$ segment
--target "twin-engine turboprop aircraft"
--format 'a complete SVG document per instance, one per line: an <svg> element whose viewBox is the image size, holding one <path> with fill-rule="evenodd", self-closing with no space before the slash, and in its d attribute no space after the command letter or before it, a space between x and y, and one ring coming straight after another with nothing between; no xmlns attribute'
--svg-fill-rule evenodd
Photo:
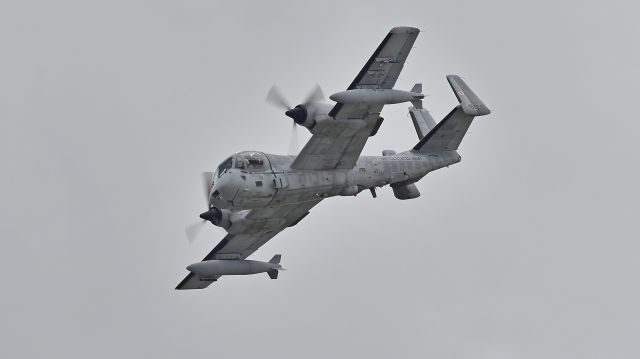
<svg viewBox="0 0 640 359"><path fill-rule="evenodd" d="M475 116L487 115L491 112L457 75L448 75L447 79L460 103L437 125L428 112L422 108L422 86L418 84L408 91L392 89L419 33L418 28L398 27L390 31L346 90L329 96L338 103L334 105L321 103L322 94L318 89L302 104L291 108L274 88L267 99L286 108L285 114L293 119L295 123L308 129L313 135L297 156L276 155L255 151L240 152L224 160L213 173L206 173L204 177L208 210L200 215L204 221L187 228L187 236L193 236L207 221L229 232L202 261L188 266L189 273L178 285L176 289L203 289L224 275L254 274L264 272L274 279L278 277L280 254L267 263L245 259L281 231L298 223L309 214L309 210L325 198L336 196L354 196L367 189L376 198L376 188L390 185L396 198L403 200L417 198L420 194L415 183L430 172L459 162L461 158L456 150ZM412 148L403 152L383 151L382 156L360 156L366 141L376 134L383 120L380 114L384 104L412 102L409 112L420 141Z"/></svg>

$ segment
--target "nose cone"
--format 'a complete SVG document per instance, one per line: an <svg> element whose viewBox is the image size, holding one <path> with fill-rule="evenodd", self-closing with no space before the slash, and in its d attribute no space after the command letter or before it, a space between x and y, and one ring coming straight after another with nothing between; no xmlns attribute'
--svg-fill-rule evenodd
<svg viewBox="0 0 640 359"><path fill-rule="evenodd" d="M217 182L214 187L210 197L210 206L221 208L228 208L232 202L237 191L237 176L233 173L227 173L222 176ZM202 217L203 215L207 216L205 211L205 213L201 214L201 218L209 220L209 218Z"/></svg>

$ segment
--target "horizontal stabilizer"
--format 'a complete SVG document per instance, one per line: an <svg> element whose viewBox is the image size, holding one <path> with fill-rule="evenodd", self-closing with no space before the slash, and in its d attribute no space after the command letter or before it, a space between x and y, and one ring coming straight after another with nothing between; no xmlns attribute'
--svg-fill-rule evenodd
<svg viewBox="0 0 640 359"><path fill-rule="evenodd" d="M465 114L473 116L480 116L490 114L491 111L488 108L467 85L458 75L448 75L447 79L455 94L458 99Z"/></svg>
<svg viewBox="0 0 640 359"><path fill-rule="evenodd" d="M414 183L403 186L392 186L393 191L396 198L402 200L412 199L416 198L420 196L420 193L415 184L412 184Z"/></svg>

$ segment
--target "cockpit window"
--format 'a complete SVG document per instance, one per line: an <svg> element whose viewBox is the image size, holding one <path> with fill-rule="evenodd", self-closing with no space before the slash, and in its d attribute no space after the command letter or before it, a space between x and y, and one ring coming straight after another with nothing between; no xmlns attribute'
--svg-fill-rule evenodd
<svg viewBox="0 0 640 359"><path fill-rule="evenodd" d="M238 168L250 171L255 170L263 170L265 166L265 159L263 154L259 152L243 152L236 155L236 159L235 164L236 168Z"/></svg>
<svg viewBox="0 0 640 359"><path fill-rule="evenodd" d="M227 159L218 167L217 171L217 175L216 178L219 178L230 169L232 168L232 159L231 157Z"/></svg>

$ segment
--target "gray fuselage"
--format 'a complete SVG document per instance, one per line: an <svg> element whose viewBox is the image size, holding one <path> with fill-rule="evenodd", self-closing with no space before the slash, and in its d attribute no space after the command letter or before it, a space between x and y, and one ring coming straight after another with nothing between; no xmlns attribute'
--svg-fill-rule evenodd
<svg viewBox="0 0 640 359"><path fill-rule="evenodd" d="M414 183L431 171L457 163L462 159L456 151L446 151L426 154L413 151L381 156L361 156L353 169L309 170L297 170L289 168L296 156L275 155L258 152L241 152L231 157L221 165L214 175L214 180L210 193L210 204L215 207L234 211L265 207L274 207L342 195L356 195L363 190L389 185L394 186L402 186Z"/></svg>

